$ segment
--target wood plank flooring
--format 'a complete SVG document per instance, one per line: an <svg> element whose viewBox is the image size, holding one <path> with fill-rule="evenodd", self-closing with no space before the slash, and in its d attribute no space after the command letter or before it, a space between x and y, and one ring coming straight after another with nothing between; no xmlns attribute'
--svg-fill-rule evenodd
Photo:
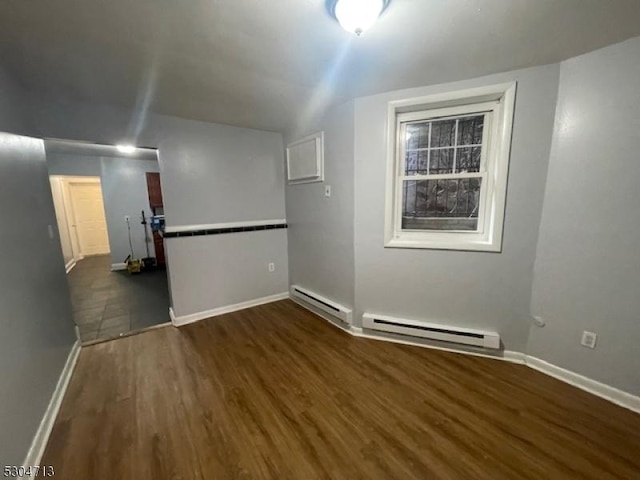
<svg viewBox="0 0 640 480"><path fill-rule="evenodd" d="M84 348L48 444L42 464L55 466L56 479L84 480L243 479L597 479L640 479L640 416L528 368L499 361L351 337L288 300L233 313L177 329L168 327Z"/></svg>

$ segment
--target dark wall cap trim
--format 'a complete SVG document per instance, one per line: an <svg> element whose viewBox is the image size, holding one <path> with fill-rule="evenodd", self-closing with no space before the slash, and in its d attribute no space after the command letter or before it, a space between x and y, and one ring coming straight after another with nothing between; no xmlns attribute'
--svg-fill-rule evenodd
<svg viewBox="0 0 640 480"><path fill-rule="evenodd" d="M250 232L263 230L284 229L288 229L288 224L284 223L280 224L276 224L255 226L235 227L200 230L185 231L177 232L165 232L163 235L164 238L179 238L186 237L201 236L225 234L245 232Z"/></svg>

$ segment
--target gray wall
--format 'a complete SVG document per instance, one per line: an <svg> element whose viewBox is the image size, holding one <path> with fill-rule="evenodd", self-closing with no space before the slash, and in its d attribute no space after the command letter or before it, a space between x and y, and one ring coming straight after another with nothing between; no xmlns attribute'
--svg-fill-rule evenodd
<svg viewBox="0 0 640 480"><path fill-rule="evenodd" d="M0 132L24 133L28 133L31 128L30 117L28 114L28 99L25 93L19 85L0 67Z"/></svg>
<svg viewBox="0 0 640 480"><path fill-rule="evenodd" d="M42 141L0 133L0 218L2 225L0 232L0 250L3 254L3 267L0 272L0 382L0 465L20 465L24 459L48 404L75 338L69 294L61 251ZM49 238L48 225L54 228L54 238Z"/></svg>
<svg viewBox="0 0 640 480"><path fill-rule="evenodd" d="M65 102L52 103L36 96L31 103L37 135L110 144L129 142L158 149L167 225L174 226L285 218L283 145L281 134L205 123L158 115L146 115L142 112L132 113L105 106L94 106ZM288 268L286 255L279 257L273 252L286 251L286 233L271 236L264 232L251 232L256 242L222 242L210 236L203 239L207 246L207 254L195 253L189 238L173 240L167 251L169 278L176 315L185 315L222 306L233 296L235 303L259 298L265 292L281 293L287 290L286 272ZM207 285L219 285L223 281L238 285L247 280L247 284L237 297L219 289L207 288ZM264 278L266 285L255 289L250 278L262 278L269 262L276 262L276 272ZM198 262L200 271L184 270L173 263ZM185 292L200 291L201 295L197 300ZM235 258L235 264L229 264L227 258Z"/></svg>
<svg viewBox="0 0 640 480"><path fill-rule="evenodd" d="M135 259L147 256L145 247L148 246L151 257L155 255L154 246L150 226L147 226L147 241L145 246L145 234L142 224L141 212L143 209L148 218L152 213L149 205L146 172L159 172L158 162L154 160L142 160L136 159L101 157L101 181L111 254L112 264L122 263L130 253L127 226L124 216L130 216L131 236Z"/></svg>
<svg viewBox="0 0 640 480"><path fill-rule="evenodd" d="M172 304L175 313L179 316L202 312L221 307L233 305L254 299L279 294L287 291L287 255L286 230L276 230L238 233L231 234L167 239L165 243L170 269ZM274 262L277 269L273 272L268 272L268 262Z"/></svg>
<svg viewBox="0 0 640 480"><path fill-rule="evenodd" d="M73 176L91 176L100 177L101 173L101 162L99 156L81 155L66 154L61 153L47 152L46 157L48 169L50 175Z"/></svg>
<svg viewBox="0 0 640 480"><path fill-rule="evenodd" d="M638 395L640 391L640 377L638 362L640 355L640 256L638 250L640 235L639 197L640 161L638 146L640 139L640 37L562 63L558 105L535 271L535 279L532 297L532 312L543 317L547 323L546 328L532 328L529 344L530 354L571 370ZM599 334L597 348L592 350L579 346L583 329Z"/></svg>
<svg viewBox="0 0 640 480"><path fill-rule="evenodd" d="M322 130L325 134L325 182L286 186L287 218L289 225L288 238L289 272L290 283L302 286L349 307L354 308L354 174L353 151L354 125L354 102L350 101L328 111L304 132L291 132L285 135L286 144ZM325 184L332 186L332 196L325 199L324 190Z"/></svg>
<svg viewBox="0 0 640 480"><path fill-rule="evenodd" d="M484 328L500 332L506 349L525 351L529 329L529 308L535 250L550 148L558 83L559 65L551 65L436 86L394 92L357 99L355 105L355 244L357 324L365 311L467 327ZM389 101L510 81L518 81L502 253L494 253L383 248L387 137L387 105Z"/></svg>
<svg viewBox="0 0 640 480"><path fill-rule="evenodd" d="M130 216L132 242L136 259L146 256L144 231L141 224L141 211L144 210L147 216L151 216L146 179L146 172L159 172L158 161L127 158L78 155L58 153L47 153L47 163L50 175L85 176L97 176L101 178L101 182L111 255L112 264L122 263L130 252L125 216ZM154 256L154 248L150 229L148 229L149 247L150 255Z"/></svg>

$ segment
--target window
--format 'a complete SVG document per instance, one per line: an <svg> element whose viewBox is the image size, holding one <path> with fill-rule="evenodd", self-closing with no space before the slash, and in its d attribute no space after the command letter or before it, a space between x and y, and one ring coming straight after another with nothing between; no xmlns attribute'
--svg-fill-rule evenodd
<svg viewBox="0 0 640 480"><path fill-rule="evenodd" d="M417 99L392 102L389 110L390 136L385 243L386 247L501 251L501 245L515 88L515 84L509 84Z"/></svg>

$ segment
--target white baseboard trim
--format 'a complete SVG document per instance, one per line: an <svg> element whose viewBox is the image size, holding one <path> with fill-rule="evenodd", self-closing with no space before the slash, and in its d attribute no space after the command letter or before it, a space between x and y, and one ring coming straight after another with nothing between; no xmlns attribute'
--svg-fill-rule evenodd
<svg viewBox="0 0 640 480"><path fill-rule="evenodd" d="M430 345L410 340L391 338L365 332L360 328L352 326L349 330L343 329L353 336L364 338L444 351L461 354L481 357L518 364L522 364L604 399L640 414L640 396L636 396L605 384L521 352L505 350L502 356L493 355L453 348Z"/></svg>
<svg viewBox="0 0 640 480"><path fill-rule="evenodd" d="M170 308L169 313L173 325L177 327L185 325L209 318L249 308L289 298L289 292L284 292L282 293L255 299L239 303L192 314L181 316L176 316L172 308Z"/></svg>
<svg viewBox="0 0 640 480"><path fill-rule="evenodd" d="M631 410L640 414L640 397L631 394L563 368L550 363L538 358L526 355L526 365L545 374L609 401L620 406Z"/></svg>
<svg viewBox="0 0 640 480"><path fill-rule="evenodd" d="M429 344L419 341L415 341L410 338L403 338L391 337L368 332L359 327L346 325L340 322L319 310L294 297L290 298L294 302L325 320L332 325L355 337L363 338L443 351L492 359L525 365L592 394L640 414L640 396L636 396L605 384L557 366L535 357L516 351L504 350L500 356L492 354L472 351Z"/></svg>
<svg viewBox="0 0 640 480"><path fill-rule="evenodd" d="M127 268L127 264L125 263L113 263L115 264L111 264L111 271L119 271L126 270Z"/></svg>
<svg viewBox="0 0 640 480"><path fill-rule="evenodd" d="M74 259L71 259L65 266L65 270L67 275L77 264L75 257Z"/></svg>
<svg viewBox="0 0 640 480"><path fill-rule="evenodd" d="M39 465L41 460L58 413L63 399L67 389L81 349L79 342L77 340L71 349L64 367L59 378L51 399L39 426L23 464L26 467ZM35 478L34 474L27 478Z"/></svg>
<svg viewBox="0 0 640 480"><path fill-rule="evenodd" d="M444 351L461 354L481 357L518 364L522 364L604 399L640 414L640 397L623 391L537 358L521 352L504 350L502 356L493 355L453 348L449 348L425 344L410 340L392 338L368 333L357 327L352 327L348 331L351 335L364 338Z"/></svg>

